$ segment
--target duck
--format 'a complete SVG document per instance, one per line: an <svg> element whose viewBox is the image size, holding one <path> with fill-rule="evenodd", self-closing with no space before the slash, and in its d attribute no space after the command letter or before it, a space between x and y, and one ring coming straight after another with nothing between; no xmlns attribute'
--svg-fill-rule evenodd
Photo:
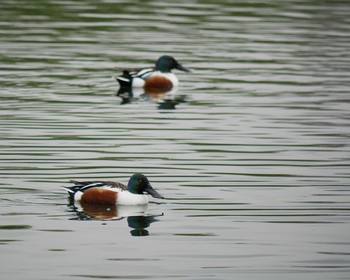
<svg viewBox="0 0 350 280"><path fill-rule="evenodd" d="M147 91L148 90L162 89L160 90L169 90L179 85L179 82L175 74L170 71L176 69L186 72L192 72L189 68L185 67L177 61L174 57L167 55L163 55L157 59L154 67L143 68L136 70L124 70L121 76L114 77L118 81L121 88L143 88Z"/></svg>
<svg viewBox="0 0 350 280"><path fill-rule="evenodd" d="M70 180L69 182L74 185L70 187L63 187L68 193L70 201L79 202L83 204L106 205L143 205L148 204L149 200L145 193L150 194L153 198L164 199L164 197L155 190L151 185L147 177L140 173L134 173L129 180L127 186L119 182L105 181L82 181Z"/></svg>

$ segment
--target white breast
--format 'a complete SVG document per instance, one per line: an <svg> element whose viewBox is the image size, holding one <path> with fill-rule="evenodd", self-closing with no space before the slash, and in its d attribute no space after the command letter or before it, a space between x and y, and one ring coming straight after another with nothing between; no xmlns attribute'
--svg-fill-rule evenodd
<svg viewBox="0 0 350 280"><path fill-rule="evenodd" d="M142 194L133 194L127 191L123 191L118 193L117 204L120 205L139 205L146 204L148 203L148 199L146 195Z"/></svg>

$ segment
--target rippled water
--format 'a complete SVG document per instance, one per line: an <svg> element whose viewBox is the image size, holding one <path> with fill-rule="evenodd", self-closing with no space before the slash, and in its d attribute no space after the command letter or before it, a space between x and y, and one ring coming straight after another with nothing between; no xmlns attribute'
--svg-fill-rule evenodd
<svg viewBox="0 0 350 280"><path fill-rule="evenodd" d="M3 279L238 279L348 279L350 271L350 215L349 128L350 4L346 1L206 1L167 3L160 1L39 1L3 0L0 5L0 99L1 170L0 207L0 271ZM145 215L137 215L139 209L81 207L68 204L65 192L59 188L71 179L105 179L126 182L133 172L145 172L155 188L168 199L151 201ZM180 84L179 89L166 93L120 93L116 82L110 77L117 75L123 68L149 66L162 54L171 54L194 72L190 74L176 71Z"/></svg>

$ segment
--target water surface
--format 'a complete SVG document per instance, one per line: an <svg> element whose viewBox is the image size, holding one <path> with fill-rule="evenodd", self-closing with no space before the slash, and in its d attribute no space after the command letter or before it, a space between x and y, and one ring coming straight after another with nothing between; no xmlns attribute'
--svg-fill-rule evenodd
<svg viewBox="0 0 350 280"><path fill-rule="evenodd" d="M349 172L349 65L349 1L207 1L167 3L160 1L29 1L11 0L0 3L0 87L0 149L1 161L0 214L1 274L4 279L228 279L347 279L350 273ZM64 191L59 188L71 179L102 179L126 182L134 172L145 172L155 188L168 199L159 201L152 199L144 215L137 215L139 209L117 209L83 208L69 205ZM122 68L150 66L162 54L172 55L193 71L192 75L177 71L180 88L165 94L135 92L133 96L118 94L118 84L110 77L119 74Z"/></svg>

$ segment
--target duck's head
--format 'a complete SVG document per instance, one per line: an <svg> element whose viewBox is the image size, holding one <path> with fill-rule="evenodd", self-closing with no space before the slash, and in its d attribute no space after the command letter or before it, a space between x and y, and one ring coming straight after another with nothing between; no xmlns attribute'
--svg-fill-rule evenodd
<svg viewBox="0 0 350 280"><path fill-rule="evenodd" d="M190 69L183 66L176 60L171 56L165 55L164 55L157 59L155 66L156 68L156 69L162 72L171 72L172 69L177 69L186 72L191 72L191 70Z"/></svg>
<svg viewBox="0 0 350 280"><path fill-rule="evenodd" d="M129 192L136 194L142 194L146 192L155 198L159 198L163 199L164 197L161 195L155 190L154 190L146 176L140 173L135 173L137 174L132 175L128 183L128 188Z"/></svg>

